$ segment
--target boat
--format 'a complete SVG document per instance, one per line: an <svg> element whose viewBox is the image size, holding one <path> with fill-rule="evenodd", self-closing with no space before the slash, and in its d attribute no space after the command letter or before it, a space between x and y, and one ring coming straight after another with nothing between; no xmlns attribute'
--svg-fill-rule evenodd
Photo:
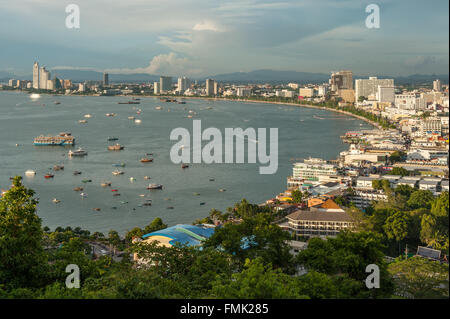
<svg viewBox="0 0 450 319"><path fill-rule="evenodd" d="M200 205L205 205L205 202L201 202Z"/></svg>
<svg viewBox="0 0 450 319"><path fill-rule="evenodd" d="M120 193L114 193L113 196L120 196Z"/></svg>
<svg viewBox="0 0 450 319"><path fill-rule="evenodd" d="M90 118L93 116L90 114L85 114L84 117L86 118Z"/></svg>
<svg viewBox="0 0 450 319"><path fill-rule="evenodd" d="M136 178L132 177L130 177L130 182L132 182L136 180Z"/></svg>
<svg viewBox="0 0 450 319"><path fill-rule="evenodd" d="M93 208L93 210L98 211L102 210L99 208Z"/></svg>
<svg viewBox="0 0 450 319"><path fill-rule="evenodd" d="M155 108L156 110L160 110L163 108L160 106L156 106Z"/></svg>
<svg viewBox="0 0 450 319"><path fill-rule="evenodd" d="M55 198L51 201L54 203L58 203L61 201Z"/></svg>
<svg viewBox="0 0 450 319"><path fill-rule="evenodd" d="M176 103L181 104L186 104L186 102L184 101L179 101Z"/></svg>
<svg viewBox="0 0 450 319"><path fill-rule="evenodd" d="M133 120L136 118L133 116L129 116L128 118L129 120Z"/></svg>
<svg viewBox="0 0 450 319"><path fill-rule="evenodd" d="M32 176L36 175L36 172L33 170L27 170L25 173L26 176Z"/></svg>
<svg viewBox="0 0 450 319"><path fill-rule="evenodd" d="M54 165L53 170L55 171L64 170L64 165Z"/></svg>
<svg viewBox="0 0 450 319"><path fill-rule="evenodd" d="M83 179L82 182L85 183L92 182L92 180L90 179Z"/></svg>
<svg viewBox="0 0 450 319"><path fill-rule="evenodd" d="M124 174L124 172L119 170L116 170L111 173L114 175L120 175Z"/></svg>
<svg viewBox="0 0 450 319"><path fill-rule="evenodd" d="M140 124L142 121L139 119L135 119L135 123L138 124Z"/></svg>
<svg viewBox="0 0 450 319"><path fill-rule="evenodd" d="M141 158L140 161L140 162L145 163L149 162L153 162L153 158L143 157L145 158Z"/></svg>
<svg viewBox="0 0 450 319"><path fill-rule="evenodd" d="M74 170L73 175L79 175L83 172L79 171L75 171Z"/></svg>
<svg viewBox="0 0 450 319"><path fill-rule="evenodd" d="M209 181L215 181L215 179L214 178L210 178Z"/></svg>
<svg viewBox="0 0 450 319"><path fill-rule="evenodd" d="M108 117L112 117L116 115L115 113L106 113L105 115Z"/></svg>
<svg viewBox="0 0 450 319"><path fill-rule="evenodd" d="M41 135L35 138L34 139L34 145L37 146L56 146L73 145L75 144L75 140L73 136L69 135L66 135L62 136L60 132L60 135L56 136L47 136Z"/></svg>
<svg viewBox="0 0 450 319"><path fill-rule="evenodd" d="M127 165L124 163L115 163L117 164L112 164L113 167L124 167Z"/></svg>
<svg viewBox="0 0 450 319"><path fill-rule="evenodd" d="M159 184L149 184L147 188L148 189L162 189L163 185Z"/></svg>
<svg viewBox="0 0 450 319"><path fill-rule="evenodd" d="M172 206L168 206L167 209L174 209L174 207Z"/></svg>
<svg viewBox="0 0 450 319"><path fill-rule="evenodd" d="M68 153L69 158L70 157L77 156L86 156L88 154L87 151L84 150L80 148L79 149L74 151L70 150Z"/></svg>
<svg viewBox="0 0 450 319"><path fill-rule="evenodd" d="M87 193L83 193L85 192L79 194L81 195L79 196L83 197L87 197L88 196Z"/></svg>
<svg viewBox="0 0 450 319"><path fill-rule="evenodd" d="M227 190L220 188L222 189L219 189L220 192L223 192Z"/></svg>
<svg viewBox="0 0 450 319"><path fill-rule="evenodd" d="M152 178L148 176L144 176L144 180L148 180Z"/></svg>
<svg viewBox="0 0 450 319"><path fill-rule="evenodd" d="M130 101L126 102L118 102L118 104L140 104L140 102L138 101Z"/></svg>
<svg viewBox="0 0 450 319"><path fill-rule="evenodd" d="M103 182L105 183L101 183L102 188L103 187L106 187L111 186L112 183L110 182Z"/></svg>
<svg viewBox="0 0 450 319"><path fill-rule="evenodd" d="M88 122L86 121L88 120L79 120L78 122L83 124Z"/></svg>
<svg viewBox="0 0 450 319"><path fill-rule="evenodd" d="M184 168L188 168L190 166L187 164L183 163L182 165L181 163L181 168L184 169Z"/></svg>
<svg viewBox="0 0 450 319"><path fill-rule="evenodd" d="M72 190L77 191L83 191L83 187L76 187Z"/></svg>
<svg viewBox="0 0 450 319"><path fill-rule="evenodd" d="M117 144L113 145L109 145L107 148L108 150L113 151L123 150L124 148L125 147L120 145L120 144Z"/></svg>
<svg viewBox="0 0 450 319"><path fill-rule="evenodd" d="M47 179L55 177L54 176L54 175L49 173L49 174L44 175L44 177Z"/></svg>
<svg viewBox="0 0 450 319"><path fill-rule="evenodd" d="M54 101L54 104L57 105L61 104L62 103L58 101Z"/></svg>
<svg viewBox="0 0 450 319"><path fill-rule="evenodd" d="M136 101L140 101L142 99L138 98L132 98L132 100Z"/></svg>
<svg viewBox="0 0 450 319"><path fill-rule="evenodd" d="M109 137L108 136L107 141L116 141L120 138L114 137Z"/></svg>
<svg viewBox="0 0 450 319"><path fill-rule="evenodd" d="M199 196L200 194L201 193L194 192L193 195L195 196Z"/></svg>

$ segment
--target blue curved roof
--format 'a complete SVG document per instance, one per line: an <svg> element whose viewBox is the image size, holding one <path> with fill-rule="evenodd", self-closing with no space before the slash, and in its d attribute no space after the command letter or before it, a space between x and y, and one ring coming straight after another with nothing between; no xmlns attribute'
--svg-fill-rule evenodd
<svg viewBox="0 0 450 319"><path fill-rule="evenodd" d="M175 243L179 243L183 245L192 246L197 246L202 244L202 241L208 238L214 234L215 228L207 227L200 225L179 224L158 231L146 234L141 237L144 239L153 236L160 236L167 237L171 239L169 242L171 245L175 245Z"/></svg>

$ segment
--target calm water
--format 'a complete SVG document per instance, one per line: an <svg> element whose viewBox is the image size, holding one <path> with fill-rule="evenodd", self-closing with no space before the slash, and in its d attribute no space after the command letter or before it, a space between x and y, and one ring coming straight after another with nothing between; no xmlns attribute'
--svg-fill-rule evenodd
<svg viewBox="0 0 450 319"><path fill-rule="evenodd" d="M88 97L44 95L34 101L26 94L11 92L0 92L0 188L6 189L10 186L9 176L23 175L25 185L35 190L39 199L38 212L44 223L52 229L58 226L69 226L104 232L114 229L122 233L136 226L143 227L156 217L161 217L167 224L189 223L208 214L211 208L223 210L243 198L256 203L262 202L285 190L287 176L291 174L293 158L319 157L327 159L335 159L339 152L347 148L338 137L349 130L369 128L368 124L356 119L326 111L288 106L220 101L187 100L187 104L165 103L156 98L142 98L140 105L119 105L117 101L128 101L122 97ZM202 119L202 128L217 127L223 133L225 127L258 128L278 127L279 133L279 164L277 173L272 175L259 175L259 164L190 164L190 168L184 169L170 161L169 152L175 141L169 141L171 129L183 126L192 132L192 119L187 117L189 109L197 112L193 119ZM41 134L57 135L61 131L70 131L76 138L76 147L81 146L89 152L87 157L69 159L66 154L71 147L33 147L33 138ZM109 136L119 137L119 143L125 146L124 151L112 152L107 150ZM124 175L112 176L112 164L125 162ZM54 173L56 177L47 180L43 177L56 164L63 164L65 169ZM121 196L113 197L111 189L99 186L104 181L112 181L112 189L117 188ZM139 159L146 153L154 153L154 163L140 163ZM164 190L145 190L149 182L164 184ZM78 186L84 187L87 198L83 198L72 189ZM147 197L153 200L153 206L138 207ZM23 174L28 169L34 169L38 174L30 178ZM92 115L87 124L77 123L88 113ZM136 124L127 116L134 116L142 120L142 124ZM71 173L75 170L83 171L81 175L75 176ZM116 113L116 117L106 117L105 113ZM85 178L92 179L92 183L81 183ZM53 197L61 200L58 204L52 202ZM155 110L156 105L161 105L163 110ZM143 179L146 175L152 178L148 181ZM131 182L129 177L135 177L137 181ZM136 114L137 109L142 109L142 114ZM57 106L54 101L62 102Z"/></svg>

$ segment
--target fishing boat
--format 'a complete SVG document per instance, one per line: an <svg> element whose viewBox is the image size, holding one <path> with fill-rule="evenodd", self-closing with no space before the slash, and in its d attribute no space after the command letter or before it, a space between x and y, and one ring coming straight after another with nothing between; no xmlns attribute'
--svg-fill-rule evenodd
<svg viewBox="0 0 450 319"><path fill-rule="evenodd" d="M70 135L70 133L65 135L60 135L63 133L59 133L61 134L57 136L47 136L41 135L35 138L34 141L34 145L37 146L56 146L73 145L75 144L75 140L73 136Z"/></svg>
<svg viewBox="0 0 450 319"><path fill-rule="evenodd" d="M174 209L174 207L172 206L168 206L167 209Z"/></svg>
<svg viewBox="0 0 450 319"><path fill-rule="evenodd" d="M109 137L108 136L107 141L116 141L120 138L114 137Z"/></svg>
<svg viewBox="0 0 450 319"><path fill-rule="evenodd" d="M133 120L136 118L133 116L129 116L128 118L129 120Z"/></svg>
<svg viewBox="0 0 450 319"><path fill-rule="evenodd" d="M26 176L32 176L36 175L36 172L33 170L27 170L25 173Z"/></svg>
<svg viewBox="0 0 450 319"><path fill-rule="evenodd" d="M79 175L83 172L79 171L75 171L74 170L73 175Z"/></svg>
<svg viewBox="0 0 450 319"><path fill-rule="evenodd" d="M200 205L205 205L205 202L201 202Z"/></svg>
<svg viewBox="0 0 450 319"><path fill-rule="evenodd" d="M111 186L112 183L110 182L103 182L105 183L101 183L102 188L103 187L106 187Z"/></svg>
<svg viewBox="0 0 450 319"><path fill-rule="evenodd" d="M140 159L141 164L142 163L153 162L153 158L144 157Z"/></svg>
<svg viewBox="0 0 450 319"><path fill-rule="evenodd" d="M76 187L72 190L77 191L83 191L83 187Z"/></svg>
<svg viewBox="0 0 450 319"><path fill-rule="evenodd" d="M144 176L144 180L148 180L152 178L148 176Z"/></svg>
<svg viewBox="0 0 450 319"><path fill-rule="evenodd" d="M84 117L86 118L90 118L93 116L90 114L85 114Z"/></svg>
<svg viewBox="0 0 450 319"><path fill-rule="evenodd" d="M102 210L99 208L93 208L93 210L98 211Z"/></svg>
<svg viewBox="0 0 450 319"><path fill-rule="evenodd" d="M61 104L62 103L58 101L54 101L54 104L57 105Z"/></svg>
<svg viewBox="0 0 450 319"><path fill-rule="evenodd" d="M181 168L184 169L184 168L188 168L190 166L187 164L183 163L182 165L181 163Z"/></svg>
<svg viewBox="0 0 450 319"><path fill-rule="evenodd" d="M220 192L223 192L227 190L220 188L222 189L219 189Z"/></svg>
<svg viewBox="0 0 450 319"><path fill-rule="evenodd" d="M54 165L53 170L55 171L64 170L64 165Z"/></svg>
<svg viewBox="0 0 450 319"><path fill-rule="evenodd" d="M80 148L74 151L70 150L69 149L68 156L71 157L76 156L80 157L85 156L88 154L87 151L84 150Z"/></svg>
<svg viewBox="0 0 450 319"><path fill-rule="evenodd" d="M116 115L115 113L106 113L107 118L108 117L112 117Z"/></svg>
<svg viewBox="0 0 450 319"><path fill-rule="evenodd" d="M120 196L120 193L114 193L113 196Z"/></svg>
<svg viewBox="0 0 450 319"><path fill-rule="evenodd" d="M51 201L54 203L58 203L61 201L55 198Z"/></svg>
<svg viewBox="0 0 450 319"><path fill-rule="evenodd" d="M146 202L141 205L145 206L150 206L153 204L150 202Z"/></svg>
<svg viewBox="0 0 450 319"><path fill-rule="evenodd" d="M83 179L82 182L85 183L92 182L92 180L90 179Z"/></svg>
<svg viewBox="0 0 450 319"><path fill-rule="evenodd" d="M49 173L49 174L44 175L44 177L47 179L55 177L54 176L54 175Z"/></svg>
<svg viewBox="0 0 450 319"><path fill-rule="evenodd" d="M111 173L114 175L120 175L124 174L124 172L119 170L116 170Z"/></svg>
<svg viewBox="0 0 450 319"><path fill-rule="evenodd" d="M111 192L117 192L119 190L117 189L111 189Z"/></svg>
<svg viewBox="0 0 450 319"><path fill-rule="evenodd" d="M114 144L116 145L109 145L107 148L108 150L113 151L123 150L124 148L125 147L119 144Z"/></svg>
<svg viewBox="0 0 450 319"><path fill-rule="evenodd" d="M214 178L210 178L209 181L215 181L215 179Z"/></svg>
<svg viewBox="0 0 450 319"><path fill-rule="evenodd" d="M163 108L160 106L156 106L155 108L156 110L160 110Z"/></svg>
<svg viewBox="0 0 450 319"><path fill-rule="evenodd" d="M134 182L136 179L137 178L131 177L130 178L130 182Z"/></svg>
<svg viewBox="0 0 450 319"><path fill-rule="evenodd" d="M139 119L135 119L135 123L138 124L140 124L142 121Z"/></svg>
<svg viewBox="0 0 450 319"><path fill-rule="evenodd" d="M83 124L87 123L87 120L79 120L78 122Z"/></svg>
<svg viewBox="0 0 450 319"><path fill-rule="evenodd" d="M149 189L162 189L163 185L159 184L149 184L147 188L147 189L151 190Z"/></svg>
<svg viewBox="0 0 450 319"><path fill-rule="evenodd" d="M113 167L124 167L127 165L124 163L115 163L117 164L112 164Z"/></svg>
<svg viewBox="0 0 450 319"><path fill-rule="evenodd" d="M83 192L84 193L80 193L80 196L83 197L83 198L88 196L88 194Z"/></svg>

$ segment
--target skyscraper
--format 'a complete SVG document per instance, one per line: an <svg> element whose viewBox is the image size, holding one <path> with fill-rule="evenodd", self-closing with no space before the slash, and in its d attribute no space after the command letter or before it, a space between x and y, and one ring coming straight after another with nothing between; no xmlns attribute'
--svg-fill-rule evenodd
<svg viewBox="0 0 450 319"><path fill-rule="evenodd" d="M343 89L347 89L352 90L353 88L353 84L352 71L347 70L343 70L341 71L332 73L330 81L332 91L335 91Z"/></svg>
<svg viewBox="0 0 450 319"><path fill-rule="evenodd" d="M177 91L182 92L186 91L190 86L190 80L188 78L184 77L179 77L178 80Z"/></svg>
<svg viewBox="0 0 450 319"><path fill-rule="evenodd" d="M355 99L357 100L362 96L366 98L367 98L371 95L375 96L378 90L379 85L380 86L385 87L394 87L394 79L379 79L376 77L369 77L369 79L359 79L355 80Z"/></svg>
<svg viewBox="0 0 450 319"><path fill-rule="evenodd" d="M154 82L154 93L155 95L160 93L160 82Z"/></svg>
<svg viewBox="0 0 450 319"><path fill-rule="evenodd" d="M39 83L40 85L39 78L39 66L38 62L34 62L33 67L33 88L35 89L39 89Z"/></svg>
<svg viewBox="0 0 450 319"><path fill-rule="evenodd" d="M215 81L212 79L206 79L206 95L209 96L215 95L214 94L214 85Z"/></svg>
<svg viewBox="0 0 450 319"><path fill-rule="evenodd" d="M45 67L41 67L39 71L39 88L42 89L47 89L47 85L49 79L50 81L50 72L45 69Z"/></svg>
<svg viewBox="0 0 450 319"><path fill-rule="evenodd" d="M441 81L437 79L438 80L433 81L433 90L439 92L441 91Z"/></svg>
<svg viewBox="0 0 450 319"><path fill-rule="evenodd" d="M161 76L160 79L160 92L162 93L170 91L172 88L172 77L168 76Z"/></svg>
<svg viewBox="0 0 450 319"><path fill-rule="evenodd" d="M105 72L104 74L103 72L103 86L108 86L109 84L109 74Z"/></svg>

